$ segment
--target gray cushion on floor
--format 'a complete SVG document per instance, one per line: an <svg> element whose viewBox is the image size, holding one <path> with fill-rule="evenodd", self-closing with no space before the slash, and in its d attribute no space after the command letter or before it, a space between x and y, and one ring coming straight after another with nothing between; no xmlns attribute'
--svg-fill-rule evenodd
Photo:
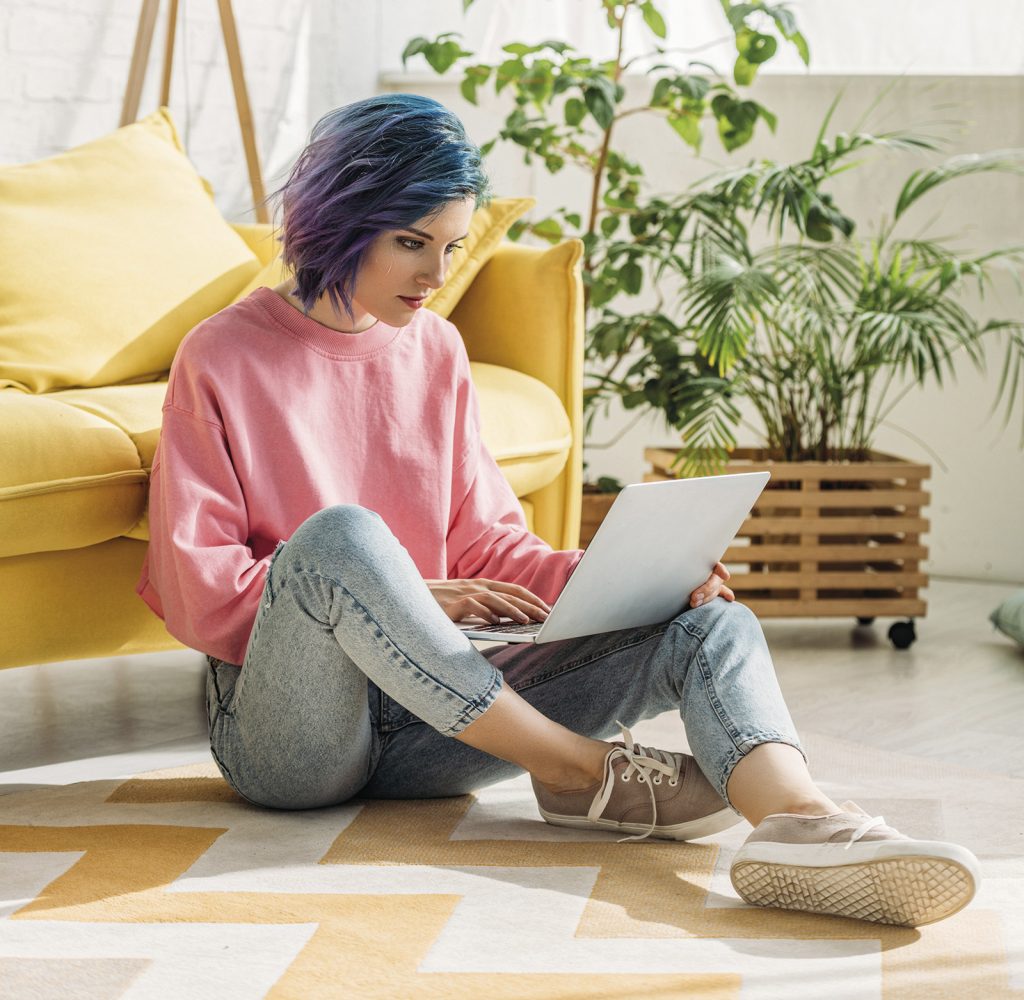
<svg viewBox="0 0 1024 1000"><path fill-rule="evenodd" d="M1020 590L1003 601L990 615L990 619L999 630L1024 646L1024 590Z"/></svg>

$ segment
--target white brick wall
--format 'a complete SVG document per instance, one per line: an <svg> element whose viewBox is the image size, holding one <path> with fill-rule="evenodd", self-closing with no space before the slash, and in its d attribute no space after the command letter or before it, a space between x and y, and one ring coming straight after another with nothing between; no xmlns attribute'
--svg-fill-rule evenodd
<svg viewBox="0 0 1024 1000"><path fill-rule="evenodd" d="M0 0L0 164L30 162L98 137L118 127L142 0ZM271 191L299 152L316 117L337 104L376 92L376 12L346 13L347 32L339 29L342 14L331 0L234 0L234 9L265 184ZM195 167L213 184L218 205L228 219L251 220L251 196L234 99L215 0L180 0L170 107ZM140 117L157 108L168 6L165 1L158 17L139 112Z"/></svg>

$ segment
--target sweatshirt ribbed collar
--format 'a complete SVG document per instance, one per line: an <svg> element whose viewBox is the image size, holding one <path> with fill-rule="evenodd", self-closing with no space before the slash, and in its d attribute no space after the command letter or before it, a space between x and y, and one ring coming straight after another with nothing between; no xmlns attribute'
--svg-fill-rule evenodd
<svg viewBox="0 0 1024 1000"><path fill-rule="evenodd" d="M363 332L356 334L348 334L336 331L307 316L289 304L269 287L260 287L252 292L250 298L271 317L273 321L291 336L321 353L330 357L348 360L361 360L382 352L395 341L404 328L398 328L386 325L379 321Z"/></svg>

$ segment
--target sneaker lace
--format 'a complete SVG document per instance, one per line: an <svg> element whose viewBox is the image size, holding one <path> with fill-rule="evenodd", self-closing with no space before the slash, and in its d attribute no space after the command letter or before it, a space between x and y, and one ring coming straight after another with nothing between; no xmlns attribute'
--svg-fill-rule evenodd
<svg viewBox="0 0 1024 1000"><path fill-rule="evenodd" d="M617 721L623 737L624 747L613 749L606 759L606 771L602 789L589 808L588 817L591 821L599 819L607 806L616 782L611 778L613 761L623 757L627 761L622 780L628 780L636 774L638 783L645 784L650 795L651 807L651 821L648 830L642 834L621 838L619 842L644 839L650 836L656 827L657 807L653 785L654 775L668 775L670 784L678 783L682 758L656 748L647 748L634 743L630 732L622 723Z"/></svg>
<svg viewBox="0 0 1024 1000"><path fill-rule="evenodd" d="M845 849L849 849L852 845L861 839L865 834L879 826L885 826L884 818L880 816L876 816L868 819L857 828L852 834L849 841L844 845Z"/></svg>

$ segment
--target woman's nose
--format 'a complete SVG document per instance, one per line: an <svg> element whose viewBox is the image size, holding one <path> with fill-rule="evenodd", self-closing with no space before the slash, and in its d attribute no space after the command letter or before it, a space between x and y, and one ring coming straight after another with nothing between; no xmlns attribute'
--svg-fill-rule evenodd
<svg viewBox="0 0 1024 1000"><path fill-rule="evenodd" d="M442 258L441 260L432 262L430 267L420 275L419 279L422 284L432 289L437 289L443 286L445 280L447 268L447 261Z"/></svg>

